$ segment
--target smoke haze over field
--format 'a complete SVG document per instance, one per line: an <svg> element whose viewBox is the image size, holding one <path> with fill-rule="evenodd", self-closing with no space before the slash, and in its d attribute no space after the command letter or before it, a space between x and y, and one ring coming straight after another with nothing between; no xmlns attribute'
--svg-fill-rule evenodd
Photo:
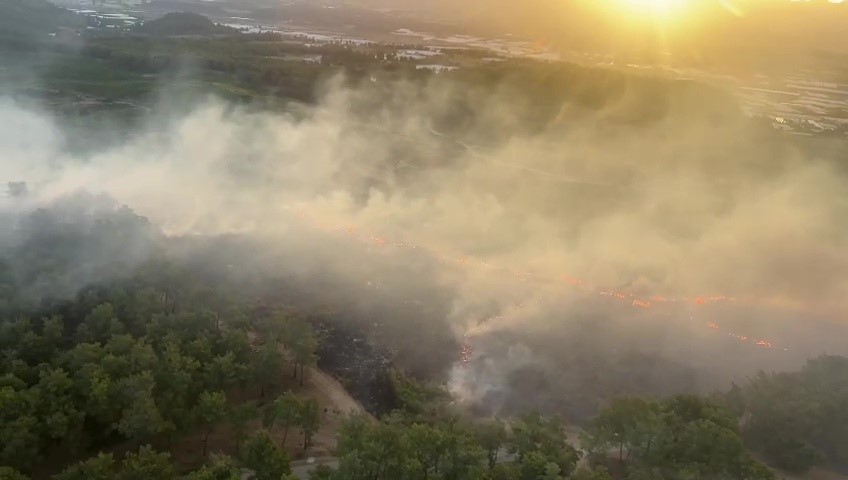
<svg viewBox="0 0 848 480"><path fill-rule="evenodd" d="M62 124L47 112L0 100L0 180L28 182L28 198L0 198L4 216L55 203L78 191L108 194L172 236L240 234L264 246L231 260L234 270L261 267L297 279L320 305L323 296L352 302L350 308L385 314L383 321L407 325L417 335L436 328L460 340L466 333L478 356L467 369L453 371L455 394L510 405L500 392L511 385L549 389L541 405L552 405L567 395L571 374L561 371L580 355L600 352L620 368L636 355L658 355L673 361L668 378L644 378L632 373L633 388L668 390L718 384L755 367L784 368L820 351L847 353L842 337L848 305L848 183L837 161L840 145L768 141L740 116L710 117L710 100L698 101L696 95L663 97L657 119L633 126L629 111L647 101L625 92L596 112L568 102L553 105L554 114L538 128L527 128L533 111L505 89L480 103L460 85L441 78L427 83L347 85L339 81L327 85L319 103L284 114L257 112L211 99L182 113L160 108L124 143L83 153L66 153ZM728 337L727 332L772 341L775 348L765 349ZM332 280L327 290L308 283L319 277ZM706 323L721 325L720 334Z"/></svg>

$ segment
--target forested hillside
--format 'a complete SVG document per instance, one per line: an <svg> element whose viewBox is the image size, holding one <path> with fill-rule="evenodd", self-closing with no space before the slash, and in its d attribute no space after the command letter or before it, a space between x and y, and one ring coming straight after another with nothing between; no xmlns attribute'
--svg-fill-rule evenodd
<svg viewBox="0 0 848 480"><path fill-rule="evenodd" d="M169 258L166 240L143 218L101 198L82 195L57 206L21 216L5 240L0 325L0 456L4 478L108 479L239 478L243 468L262 479L278 479L290 472L286 438L296 438L306 450L324 417L317 402L276 388L289 370L302 383L320 341L309 324L290 312L252 302L246 292L187 263ZM318 468L316 478L344 480L409 478L470 480L593 479L770 479L774 474L750 457L745 445L764 452L775 465L801 471L817 463L837 465L845 459L846 358L822 356L797 373L758 375L750 384L713 397L679 396L661 400L627 397L612 401L589 423L580 439L566 432L564 420L532 413L501 420L477 419L453 407L444 388L397 372L390 375L396 410L377 421L352 416L339 431L337 469ZM201 464L177 462L169 451L191 439L201 453ZM212 432L226 432L226 441L209 444Z"/></svg>
<svg viewBox="0 0 848 480"><path fill-rule="evenodd" d="M60 27L78 27L85 24L83 18L46 0L4 0L0 6L0 32L7 34L45 34L53 32Z"/></svg>
<svg viewBox="0 0 848 480"><path fill-rule="evenodd" d="M187 433L230 421L235 444L246 435L245 426L283 376L283 364L294 364L296 377L303 378L305 365L314 364L317 341L309 324L280 313L256 315L248 304L204 282L163 255L161 242L147 221L127 210L83 196L52 210L41 210L22 217L3 251L0 330L0 464L43 476L45 464L52 468L104 448L134 449L145 442L165 447ZM167 463L166 457L144 449L124 459L123 469L139 468L136 463ZM92 478L89 469L111 469L111 458L99 457L77 471L66 472L58 478ZM317 429L317 403L294 401L296 412L313 412L296 419L310 418L306 432ZM209 429L202 438L205 457Z"/></svg>
<svg viewBox="0 0 848 480"><path fill-rule="evenodd" d="M206 17L195 13L187 12L173 12L156 19L144 22L139 28L139 32L156 36L193 35L238 34L239 32L232 28L214 23Z"/></svg>

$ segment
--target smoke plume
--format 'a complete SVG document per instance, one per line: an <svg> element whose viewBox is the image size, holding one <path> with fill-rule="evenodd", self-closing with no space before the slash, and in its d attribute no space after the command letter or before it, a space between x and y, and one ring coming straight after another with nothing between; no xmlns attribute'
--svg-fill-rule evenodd
<svg viewBox="0 0 848 480"><path fill-rule="evenodd" d="M160 106L116 143L71 153L61 120L51 113L5 99L0 104L0 181L26 182L28 194L0 197L0 211L10 224L26 212L60 204L77 192L104 195L142 215L169 238L230 235L250 239L252 247L227 256L228 266L246 278L258 270L286 278L289 286L341 315L364 313L389 329L406 332L417 359L443 374L458 398L498 411L532 404L583 416L600 397L637 389L655 393L717 386L757 368L784 368L819 352L846 353L834 332L843 331L848 295L848 183L837 162L844 145L778 137L737 114L731 105L716 106L711 96L700 98L695 85L673 85L675 93L644 94L630 83L616 84L614 94L590 106L573 100L591 85L567 85L573 96L553 95L541 114L536 103L504 86L469 92L461 76L444 75L427 81L330 82L315 105L296 105L286 112L261 111L211 98L180 112ZM468 344L474 351L464 366L454 366L458 353L421 350L429 338ZM591 395L575 386L604 383L611 379Z"/></svg>

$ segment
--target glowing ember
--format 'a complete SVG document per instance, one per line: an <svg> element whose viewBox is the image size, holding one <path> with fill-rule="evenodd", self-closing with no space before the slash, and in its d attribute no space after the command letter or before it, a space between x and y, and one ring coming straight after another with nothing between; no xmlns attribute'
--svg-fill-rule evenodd
<svg viewBox="0 0 848 480"><path fill-rule="evenodd" d="M460 357L460 366L467 366L471 359L473 351L471 345L465 343L461 346Z"/></svg>
<svg viewBox="0 0 848 480"><path fill-rule="evenodd" d="M549 278L537 275L533 272L521 271L514 270L504 266L494 265L472 257L462 255L458 257L429 247L423 246L430 254L447 262L454 262L464 266L480 266L501 271L510 276L526 282L530 276L541 281L555 281L562 280L571 285L580 288L585 291L594 291L597 295L606 296L619 300L632 299L630 303L634 308L651 309L655 304L664 303L674 303L700 306L710 303L730 303L735 302L736 298L722 295L672 298L656 295L651 296L646 299L637 298L635 294L607 290L588 284L583 280L565 275L559 277ZM313 227L328 232L342 232L364 243L371 243L381 246L391 246L415 249L420 248L415 245L397 241L388 241L384 238L376 235L372 236L358 234L355 225L337 226L321 224L302 211L298 211L294 213L300 219L310 222ZM774 347L773 343L766 340L749 338L748 336L730 332L728 336L742 342L751 343L762 348L770 349ZM470 360L472 353L472 348L467 342L462 345L460 356L461 364L466 365ZM714 330L723 330L716 322L707 322L707 328ZM524 309L524 304L513 305L514 310ZM491 319L503 319L502 315Z"/></svg>

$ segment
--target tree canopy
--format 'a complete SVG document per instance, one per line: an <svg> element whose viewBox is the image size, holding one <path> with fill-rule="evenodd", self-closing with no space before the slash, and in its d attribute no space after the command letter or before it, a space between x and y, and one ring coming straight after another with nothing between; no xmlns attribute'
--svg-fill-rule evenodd
<svg viewBox="0 0 848 480"><path fill-rule="evenodd" d="M722 396L734 413L742 419L742 433L749 446L763 453L770 462L789 471L804 472L816 465L833 466L839 468L848 468L848 357L825 355L811 360L799 372L770 373L760 372L754 376L742 387L735 385Z"/></svg>
<svg viewBox="0 0 848 480"><path fill-rule="evenodd" d="M257 310L235 292L158 253L156 235L145 220L111 204L99 204L95 209L36 213L20 223L21 242L13 242L0 270L0 479L22 479L53 459L69 459L55 480L234 479L246 468L257 480L278 480L292 471L285 440L297 437L308 450L322 422L321 406L315 399L272 390L287 360L303 383L305 368L315 363L319 339L309 322L284 309ZM537 480L675 479L772 480L774 473L751 457L747 448L761 452L772 464L801 472L817 464L844 466L848 461L848 358L824 355L807 363L799 372L755 375L748 383L712 397L681 395L660 400L625 396L610 401L587 426L579 445L567 438L564 420L532 411L512 418L482 420L458 413L444 387L396 370L387 373L397 409L380 419L352 417L338 431L337 469L322 469L315 475L326 480ZM188 473L160 448L176 436L198 433L205 463ZM222 457L208 447L210 435L223 425L229 426L237 458ZM260 406L238 400L246 389L253 389L261 400ZM70 296L64 288L84 278L91 280ZM264 429L252 433L251 421L262 413ZM120 260L127 248L144 252L138 258ZM108 233L124 241L88 241ZM106 282L103 275L112 268L123 272ZM121 446L125 454L104 453Z"/></svg>

